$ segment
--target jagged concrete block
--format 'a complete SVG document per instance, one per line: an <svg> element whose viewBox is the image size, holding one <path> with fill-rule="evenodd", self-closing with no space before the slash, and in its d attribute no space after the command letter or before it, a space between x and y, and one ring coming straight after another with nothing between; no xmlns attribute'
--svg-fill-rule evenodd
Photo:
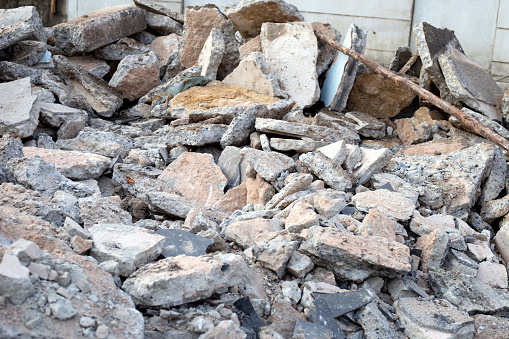
<svg viewBox="0 0 509 339"><path fill-rule="evenodd" d="M32 94L30 82L30 77L18 80L0 84L0 93L3 93L0 98L0 134L10 134L19 137L28 137L32 135L38 124L40 109L36 102L37 96Z"/></svg>
<svg viewBox="0 0 509 339"><path fill-rule="evenodd" d="M46 43L47 39L47 34L43 27L39 14L34 6L24 6L12 9L0 9L0 50L13 45L20 41L28 39L34 39Z"/></svg>

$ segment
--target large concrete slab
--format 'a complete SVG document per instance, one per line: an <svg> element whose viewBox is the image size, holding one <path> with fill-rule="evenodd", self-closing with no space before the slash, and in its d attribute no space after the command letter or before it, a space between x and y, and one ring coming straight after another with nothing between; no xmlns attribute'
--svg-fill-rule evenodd
<svg viewBox="0 0 509 339"><path fill-rule="evenodd" d="M0 9L0 50L13 45L20 41L27 39L32 39L39 40L46 43L47 39L47 34L43 27L41 20L35 6L25 6L12 9Z"/></svg>
<svg viewBox="0 0 509 339"><path fill-rule="evenodd" d="M4 93L0 97L0 134L11 134L18 137L26 137L31 136L38 124L40 109L36 103L37 96L32 94L30 81L30 77L18 80L0 84L0 93Z"/></svg>

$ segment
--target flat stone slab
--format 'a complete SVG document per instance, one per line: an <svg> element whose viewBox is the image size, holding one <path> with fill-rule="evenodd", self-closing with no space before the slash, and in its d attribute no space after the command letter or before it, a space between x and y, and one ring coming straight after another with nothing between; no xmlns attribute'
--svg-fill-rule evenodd
<svg viewBox="0 0 509 339"><path fill-rule="evenodd" d="M100 155L74 151L66 151L55 149L48 149L33 147L23 147L23 153L27 158L40 157L46 162L55 164L55 167L61 174L70 179L77 180L81 180L100 177L105 170L111 165L111 159Z"/></svg>
<svg viewBox="0 0 509 339"><path fill-rule="evenodd" d="M345 314L352 311L356 310L365 305L369 303L373 300L374 296L373 292L371 290L363 288L356 291L352 291L340 293L312 293L316 298L316 300L320 300L327 304L328 307L333 316L336 318Z"/></svg>
<svg viewBox="0 0 509 339"><path fill-rule="evenodd" d="M356 208L364 212L368 212L372 208L377 209L389 217L402 221L408 220L412 216L415 209L415 203L398 192L392 192L386 189L377 189L379 190L362 192L357 194L352 198L352 202L355 204Z"/></svg>
<svg viewBox="0 0 509 339"><path fill-rule="evenodd" d="M266 152L250 148L247 148L241 151L241 153L247 161L263 179L270 182L276 180L283 172L292 170L296 165L295 161L291 158L283 154L276 152Z"/></svg>
<svg viewBox="0 0 509 339"><path fill-rule="evenodd" d="M0 50L4 49L15 44L20 41L28 39L35 39L40 41L46 43L47 39L47 34L43 27L42 21L37 11L35 6L24 6L16 8L0 10Z"/></svg>
<svg viewBox="0 0 509 339"><path fill-rule="evenodd" d="M353 185L353 178L347 172L331 159L319 152L310 152L301 155L298 160L314 174L321 179L332 188L339 191L343 191L351 189Z"/></svg>
<svg viewBox="0 0 509 339"><path fill-rule="evenodd" d="M146 24L143 10L133 5L121 5L102 9L60 24L53 27L53 31L56 47L61 49L69 55L73 55L85 52L89 52L113 42L117 40L142 31L146 28Z"/></svg>
<svg viewBox="0 0 509 339"><path fill-rule="evenodd" d="M171 307L208 298L215 292L221 289L236 285L242 281L242 271L246 269L246 265L241 256L230 254L218 254L214 256L206 256L194 257L182 255L174 258L163 259L145 266L140 269L128 278L123 285L123 289L132 297L135 304L139 306L152 306Z"/></svg>
<svg viewBox="0 0 509 339"><path fill-rule="evenodd" d="M32 135L38 124L40 109L36 103L37 96L32 94L29 77L18 80L0 84L0 92L4 94L0 97L0 134L11 134L18 137L28 137Z"/></svg>
<svg viewBox="0 0 509 339"><path fill-rule="evenodd" d="M88 115L85 111L59 104L53 103L46 103L38 102L38 106L40 107L40 117L43 122L53 127L59 127L69 120L81 120L85 121L88 119Z"/></svg>
<svg viewBox="0 0 509 339"><path fill-rule="evenodd" d="M336 276L341 279L357 281L362 281L371 276L395 277L401 274L407 273L411 270L410 261L410 252L408 247L397 242L390 241L384 238L378 237L361 237L355 236L347 232L341 232L335 229L320 227L312 227L306 240L301 245L298 251L311 257L313 261L316 265L323 266L333 271Z"/></svg>
<svg viewBox="0 0 509 339"><path fill-rule="evenodd" d="M188 124L190 125L177 126L169 129L161 139L168 147L173 148L179 146L201 146L209 144L219 143L221 139L228 129L228 125L218 124Z"/></svg>
<svg viewBox="0 0 509 339"><path fill-rule="evenodd" d="M154 260L161 254L165 240L164 236L150 233L143 228L120 224L97 224L88 229L94 243L90 254L100 262L112 260L119 263L119 275L127 277L139 267L144 265Z"/></svg>
<svg viewBox="0 0 509 339"><path fill-rule="evenodd" d="M293 137L303 137L310 138L314 140L320 140L332 142L343 140L343 135L341 131L326 127L299 123L288 122L280 120L257 118L256 120L255 127L258 132L274 134Z"/></svg>
<svg viewBox="0 0 509 339"><path fill-rule="evenodd" d="M195 206L194 202L184 197L179 195L166 192L159 192L156 191L152 192L147 192L145 195L145 199L150 209L156 212L185 219L190 210Z"/></svg>

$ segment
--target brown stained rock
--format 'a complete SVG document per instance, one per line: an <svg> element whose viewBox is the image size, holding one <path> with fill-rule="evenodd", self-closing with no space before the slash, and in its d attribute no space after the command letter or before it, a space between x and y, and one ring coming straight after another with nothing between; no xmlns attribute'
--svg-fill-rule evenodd
<svg viewBox="0 0 509 339"><path fill-rule="evenodd" d="M420 237L415 246L423 251L421 257L420 265L423 272L427 272L428 268L432 269L436 269L441 268L447 254L448 250L449 237L446 232L440 230L436 230L431 233L427 235Z"/></svg>
<svg viewBox="0 0 509 339"><path fill-rule="evenodd" d="M368 214L363 220L361 225L356 232L363 236L376 236L383 237L387 239L392 241L396 241L396 237L395 230L399 226L398 223L388 217L377 209L370 209Z"/></svg>
<svg viewBox="0 0 509 339"><path fill-rule="evenodd" d="M100 78L104 77L110 71L110 67L105 60L98 59L91 56L77 56L73 57L70 57L69 60L74 63L86 70L91 74L96 76Z"/></svg>
<svg viewBox="0 0 509 339"><path fill-rule="evenodd" d="M55 149L48 149L33 147L23 147L23 154L28 158L32 158L38 156L48 163L52 163L55 164L55 168L66 177L74 180L79 179L98 178L110 165L111 159L100 155L74 151L66 151Z"/></svg>
<svg viewBox="0 0 509 339"><path fill-rule="evenodd" d="M355 236L348 232L342 232L333 228L317 227L312 227L307 238L302 244L299 249L300 252L311 257L315 264L329 268L339 279L343 279L356 281L362 281L371 276L394 277L409 272L411 268L410 261L410 253L408 247L397 242L393 242L381 237L361 237Z"/></svg>
<svg viewBox="0 0 509 339"><path fill-rule="evenodd" d="M319 216L315 211L312 205L307 203L301 202L294 205L285 221L285 229L293 233L300 233L304 229L310 228L314 226L319 226Z"/></svg>
<svg viewBox="0 0 509 339"><path fill-rule="evenodd" d="M503 289L508 288L508 276L506 267L504 265L492 262L485 262L480 263L476 278L478 280L486 284Z"/></svg>
<svg viewBox="0 0 509 339"><path fill-rule="evenodd" d="M468 146L463 138L443 138L441 139L433 140L425 143L414 145L407 147L402 150L403 154L408 155L436 155L447 154L467 148Z"/></svg>
<svg viewBox="0 0 509 339"><path fill-rule="evenodd" d="M233 213L234 211L242 209L247 203L247 183L242 183L236 187L232 188L226 192L222 198L216 203L215 203L213 207L219 209Z"/></svg>
<svg viewBox="0 0 509 339"><path fill-rule="evenodd" d="M415 204L409 199L402 194L397 192L392 192L385 189L377 189L379 190L362 192L357 194L352 198L352 202L355 204L356 208L364 212L368 212L372 208L378 209L382 213L391 218L402 221L410 219L415 209Z"/></svg>
<svg viewBox="0 0 509 339"><path fill-rule="evenodd" d="M360 111L371 115L378 118L390 118L395 116L404 108L411 104L416 95L415 93L397 84L381 75L368 72L365 72L357 78L349 95L347 109L351 111ZM412 82L414 78L409 78Z"/></svg>
<svg viewBox="0 0 509 339"><path fill-rule="evenodd" d="M252 38L257 36L260 32L262 24L268 22L277 23L281 23L297 21L303 21L304 19L297 8L293 5L281 0L244 0L226 9L226 14L233 24L236 29L246 38Z"/></svg>
<svg viewBox="0 0 509 339"><path fill-rule="evenodd" d="M246 203L255 205L258 204L264 205L270 201L274 195L275 191L273 187L267 182L257 173L256 178L247 178L246 183L246 193L247 191Z"/></svg>
<svg viewBox="0 0 509 339"><path fill-rule="evenodd" d="M239 51L241 58L244 58L250 55L251 53L256 52L262 52L261 41L260 35L257 35L257 36L249 40L245 43L239 47Z"/></svg>
<svg viewBox="0 0 509 339"><path fill-rule="evenodd" d="M144 12L142 9L132 5L122 5L105 8L57 25L53 27L53 36L55 41L56 47L63 50L67 55L75 55L84 52L89 52L93 50L106 45L118 39L126 37L135 33L143 31L146 27Z"/></svg>
<svg viewBox="0 0 509 339"><path fill-rule="evenodd" d="M214 162L212 155L208 154L185 152L176 160L168 166L157 179L167 184L169 188L185 197L205 206L211 206L219 200L223 195L227 180L219 167Z"/></svg>
<svg viewBox="0 0 509 339"><path fill-rule="evenodd" d="M174 57L178 54L181 38L178 34L170 34L169 35L158 37L148 46L157 56L161 65L165 65L170 61L170 57Z"/></svg>
<svg viewBox="0 0 509 339"><path fill-rule="evenodd" d="M86 240L77 235L71 239L71 246L74 252L81 255L90 250L92 247L93 242L90 240Z"/></svg>
<svg viewBox="0 0 509 339"><path fill-rule="evenodd" d="M418 144L427 141L431 136L431 126L426 122L420 120L416 118L406 118L404 119L399 119L395 120L397 127L397 134L403 145Z"/></svg>
<svg viewBox="0 0 509 339"><path fill-rule="evenodd" d="M255 239L259 234L271 232L277 232L281 231L283 227L281 221L277 219L266 219L258 218L250 220L233 222L228 225L225 229L225 236L229 241L233 241L242 248L245 249L253 245Z"/></svg>
<svg viewBox="0 0 509 339"><path fill-rule="evenodd" d="M502 317L493 316L481 314L473 315L475 329L474 338L479 339L506 339L509 335L509 319Z"/></svg>

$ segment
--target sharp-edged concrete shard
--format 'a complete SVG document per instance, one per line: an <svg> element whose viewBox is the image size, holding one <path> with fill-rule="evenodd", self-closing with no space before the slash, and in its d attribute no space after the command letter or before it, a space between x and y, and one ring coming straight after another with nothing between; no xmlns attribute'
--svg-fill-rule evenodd
<svg viewBox="0 0 509 339"><path fill-rule="evenodd" d="M327 74L322 90L321 99L327 107L335 111L342 111L346 106L349 93L353 86L358 65L358 61L338 51L332 64ZM352 24L346 34L343 44L346 47L354 50L359 53L364 53L367 40L367 31Z"/></svg>
<svg viewBox="0 0 509 339"><path fill-rule="evenodd" d="M458 100L470 107L480 112L484 115L493 120L501 120L501 108L503 92L488 72L479 65L468 58L457 49L451 49L442 54L438 58L446 83L452 95Z"/></svg>
<svg viewBox="0 0 509 339"><path fill-rule="evenodd" d="M13 45L20 41L27 39L36 39L42 42L46 43L47 39L47 34L43 27L39 14L34 6L25 6L12 9L0 9L0 50Z"/></svg>
<svg viewBox="0 0 509 339"><path fill-rule="evenodd" d="M11 134L18 137L28 137L32 135L37 126L40 110L39 106L36 103L37 96L32 94L30 82L30 77L18 80L0 84L0 93L2 93L0 100L0 134Z"/></svg>

